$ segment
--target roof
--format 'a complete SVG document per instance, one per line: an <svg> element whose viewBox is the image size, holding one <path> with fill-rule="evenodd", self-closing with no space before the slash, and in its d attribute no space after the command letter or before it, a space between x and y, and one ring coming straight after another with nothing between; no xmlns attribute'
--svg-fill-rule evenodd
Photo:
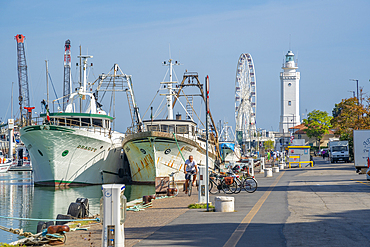
<svg viewBox="0 0 370 247"><path fill-rule="evenodd" d="M308 127L303 124L298 124L300 125L297 125L293 127L288 128L289 130L293 130L293 133L296 134L306 134L306 131L305 131L307 128ZM334 134L334 131L330 129L329 128L329 133L327 134Z"/></svg>

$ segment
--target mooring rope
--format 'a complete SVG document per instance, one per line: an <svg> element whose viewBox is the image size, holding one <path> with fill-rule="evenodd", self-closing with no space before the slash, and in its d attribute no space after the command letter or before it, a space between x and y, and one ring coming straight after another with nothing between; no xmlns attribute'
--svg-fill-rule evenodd
<svg viewBox="0 0 370 247"><path fill-rule="evenodd" d="M28 218L12 217L4 216L0 216L0 218L9 219L21 220L30 221L70 221L68 222L77 221L95 221L100 222L100 220L99 218L87 219L44 219Z"/></svg>
<svg viewBox="0 0 370 247"><path fill-rule="evenodd" d="M178 149L184 162L185 162L185 160L182 153L177 140L174 132L173 135L176 142Z"/></svg>

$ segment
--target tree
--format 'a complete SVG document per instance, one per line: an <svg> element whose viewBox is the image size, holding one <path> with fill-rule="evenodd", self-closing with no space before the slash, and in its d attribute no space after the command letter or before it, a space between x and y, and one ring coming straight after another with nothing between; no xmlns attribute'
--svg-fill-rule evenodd
<svg viewBox="0 0 370 247"><path fill-rule="evenodd" d="M306 131L306 133L309 138L316 138L319 144L318 146L320 146L320 142L322 138L325 134L329 133L329 129L331 128L331 124L330 122L332 118L326 111L314 110L312 112L308 113L307 118L308 119L303 119L304 125L308 128L304 130Z"/></svg>
<svg viewBox="0 0 370 247"><path fill-rule="evenodd" d="M336 132L336 135L340 135L340 140L347 140L349 143L349 152L352 159L354 158L353 151L353 130L362 129L370 129L370 98L368 97L361 98L360 104L358 103L357 98L353 97L348 99L343 99L340 103L336 104L333 110L333 118L331 121L331 123Z"/></svg>
<svg viewBox="0 0 370 247"><path fill-rule="evenodd" d="M273 150L274 148L274 141L270 140L266 140L268 141L265 141L263 145L264 145L265 150Z"/></svg>

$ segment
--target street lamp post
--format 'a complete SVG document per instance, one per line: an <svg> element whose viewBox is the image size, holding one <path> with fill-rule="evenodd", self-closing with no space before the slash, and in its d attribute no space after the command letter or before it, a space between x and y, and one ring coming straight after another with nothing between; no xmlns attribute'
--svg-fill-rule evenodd
<svg viewBox="0 0 370 247"><path fill-rule="evenodd" d="M359 94L358 83L358 79L350 79L350 81L356 81L357 87L357 102L359 106Z"/></svg>
<svg viewBox="0 0 370 247"><path fill-rule="evenodd" d="M358 79L349 79L352 81L356 81L357 87L357 103L359 107L359 96L358 83ZM358 116L358 121L359 119L359 114Z"/></svg>

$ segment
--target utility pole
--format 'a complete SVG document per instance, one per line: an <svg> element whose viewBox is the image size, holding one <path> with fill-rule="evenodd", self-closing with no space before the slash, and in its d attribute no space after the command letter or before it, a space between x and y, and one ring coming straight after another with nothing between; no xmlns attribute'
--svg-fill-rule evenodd
<svg viewBox="0 0 370 247"><path fill-rule="evenodd" d="M209 210L209 181L209 176L208 167L209 169L208 158L209 154L208 153L208 141L209 129L208 125L209 111L209 77L207 74L206 81L206 172L205 176L206 186L205 191L206 195L207 213Z"/></svg>
<svg viewBox="0 0 370 247"><path fill-rule="evenodd" d="M358 83L358 79L350 79L350 81L356 81L357 87L357 103L359 107L359 92ZM358 116L358 121L359 119L359 114Z"/></svg>

